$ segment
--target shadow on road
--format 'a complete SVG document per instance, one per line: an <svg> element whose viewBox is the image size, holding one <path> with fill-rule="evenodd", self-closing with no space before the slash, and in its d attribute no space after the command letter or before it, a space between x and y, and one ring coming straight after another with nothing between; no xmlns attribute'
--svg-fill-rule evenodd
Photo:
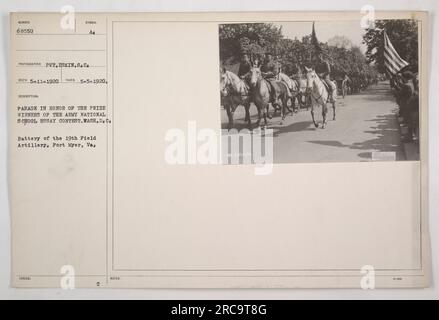
<svg viewBox="0 0 439 320"><path fill-rule="evenodd" d="M276 137L286 133L304 131L313 131L315 130L314 126L310 126L314 123L311 121L303 121L299 122L295 122L290 124L286 126L282 125L272 125L268 127L274 130L273 136Z"/></svg>
<svg viewBox="0 0 439 320"><path fill-rule="evenodd" d="M378 102L388 101L394 103L394 97L391 95L386 95L380 94L382 95L375 95L370 94L366 95L363 95L363 99L366 101L380 101Z"/></svg>
<svg viewBox="0 0 439 320"><path fill-rule="evenodd" d="M398 130L393 122L396 121L395 114L389 114L385 115L380 115L373 119L367 120L378 124L369 128L373 130L367 130L363 132L375 135L377 137L361 142L357 142L350 144L344 144L339 141L333 140L315 140L307 141L310 143L334 147L347 148L355 150L372 150L382 152L395 152L396 160L405 160L400 145L393 142L395 134L398 135ZM372 156L370 151L368 152L362 152L358 153L359 157L370 160Z"/></svg>
<svg viewBox="0 0 439 320"><path fill-rule="evenodd" d="M313 121L308 121L294 122L288 125L280 124L281 120L281 116L277 113L275 114L271 113L273 119L267 119L267 129L273 129L275 137L285 133L304 131L313 131L315 127L309 128ZM243 129L248 129L248 126L243 117L234 119L233 128L239 131ZM253 115L250 117L252 124L252 128L255 129L256 127L256 123L258 119L257 115ZM228 122L224 122L220 124L222 129L228 129ZM288 113L285 120L286 121L293 117L293 122L295 114L291 116L291 113ZM263 117L261 120L261 125L265 124ZM303 110L299 112L306 112L306 110Z"/></svg>

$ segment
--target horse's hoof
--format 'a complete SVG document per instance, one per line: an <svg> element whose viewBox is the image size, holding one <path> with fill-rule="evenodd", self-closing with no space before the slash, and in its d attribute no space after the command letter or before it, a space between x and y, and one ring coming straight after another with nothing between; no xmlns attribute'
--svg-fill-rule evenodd
<svg viewBox="0 0 439 320"><path fill-rule="evenodd" d="M320 126L316 123L314 123L316 129L317 128Z"/></svg>

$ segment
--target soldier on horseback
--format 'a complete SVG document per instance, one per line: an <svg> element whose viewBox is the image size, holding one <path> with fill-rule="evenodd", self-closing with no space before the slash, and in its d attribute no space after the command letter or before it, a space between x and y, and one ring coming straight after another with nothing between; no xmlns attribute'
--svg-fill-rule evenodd
<svg viewBox="0 0 439 320"><path fill-rule="evenodd" d="M280 63L279 65L276 61L275 62L271 53L267 53L265 61L261 68L261 71L264 77L268 80L274 80L280 71Z"/></svg>
<svg viewBox="0 0 439 320"><path fill-rule="evenodd" d="M238 72L238 75L240 78L248 83L248 79L250 74L250 71L252 67L252 64L248 54L246 53L245 52L242 56Z"/></svg>
<svg viewBox="0 0 439 320"><path fill-rule="evenodd" d="M265 61L261 68L262 76L270 83L271 91L270 93L271 97L271 101L274 102L276 98L276 90L280 91L276 82L279 81L279 75L281 72L281 64L277 61L274 60L272 54L268 53ZM292 96L290 89L290 84L285 83L287 94L290 99Z"/></svg>
<svg viewBox="0 0 439 320"><path fill-rule="evenodd" d="M252 96L251 91L252 89L250 85L251 71L253 65L248 53L244 52L241 58L241 59L238 71L238 75L241 80L243 80L249 91L249 96Z"/></svg>
<svg viewBox="0 0 439 320"><path fill-rule="evenodd" d="M329 61L323 58L323 53L320 53L316 62L315 66L315 70L316 72L322 80L326 83L328 91L330 97L332 97L333 93L333 85L331 80L330 77L331 68L330 67Z"/></svg>
<svg viewBox="0 0 439 320"><path fill-rule="evenodd" d="M269 82L270 86L270 102L274 102L275 98L276 84L275 85L276 77L280 71L280 67L278 63L275 62L271 53L267 53L266 58L262 66L261 67L262 76Z"/></svg>

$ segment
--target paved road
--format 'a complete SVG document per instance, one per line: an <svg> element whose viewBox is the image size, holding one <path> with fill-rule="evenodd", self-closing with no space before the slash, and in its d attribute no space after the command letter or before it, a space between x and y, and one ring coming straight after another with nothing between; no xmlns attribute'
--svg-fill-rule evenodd
<svg viewBox="0 0 439 320"><path fill-rule="evenodd" d="M274 163L299 162L329 162L372 161L372 153L384 152L397 160L405 160L404 151L401 141L397 119L397 106L390 92L388 83L380 83L358 94L348 96L344 99L340 96L337 102L337 119L332 122L332 107L329 111L329 122L325 129L315 128L309 111L303 110L293 115L288 115L281 126L279 116L273 117L269 122L268 128L274 129ZM244 128L244 109L240 106L235 115L236 128ZM251 107L252 122L256 122L256 107ZM227 117L223 109L221 117L223 125L227 123ZM317 111L317 121L322 122L321 111L320 107Z"/></svg>

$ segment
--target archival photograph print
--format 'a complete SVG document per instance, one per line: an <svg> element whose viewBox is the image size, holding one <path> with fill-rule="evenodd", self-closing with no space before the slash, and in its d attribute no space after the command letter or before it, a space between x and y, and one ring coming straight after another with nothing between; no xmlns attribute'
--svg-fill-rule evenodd
<svg viewBox="0 0 439 320"><path fill-rule="evenodd" d="M359 21L327 21L221 24L219 28L221 120L222 136L231 137L244 133L251 135L256 133L272 138L273 163L343 162L419 160L418 21L393 19L389 20L377 20L365 28ZM240 149L240 155L247 153L244 149Z"/></svg>

